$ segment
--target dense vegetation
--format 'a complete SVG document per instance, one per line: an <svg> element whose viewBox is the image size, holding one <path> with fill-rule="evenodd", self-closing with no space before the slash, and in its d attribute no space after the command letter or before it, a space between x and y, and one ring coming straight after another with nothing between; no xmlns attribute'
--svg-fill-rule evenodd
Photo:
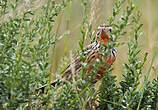
<svg viewBox="0 0 158 110"><path fill-rule="evenodd" d="M145 64L147 60L148 53L145 53L142 48L139 47L139 38L142 37L142 29L143 25L140 21L141 17L141 13L131 0L118 0L114 3L110 17L106 18L105 23L109 25L113 28L112 35L114 37L106 47L107 48L107 52L103 52L104 45L100 50L100 54L104 55L113 47L118 47L124 45L128 46L128 53L127 51L128 61L124 65L124 70L122 73L122 79L117 81L117 77L111 73L115 68L107 70L104 74L104 77L97 87L89 82L89 78L93 77L102 61L100 61L92 66L97 67L92 71L93 75L88 78L84 74L88 66L85 64L80 72L81 74L78 78L72 81L63 83L54 87L48 86L43 94L37 92L36 89L45 84L49 84L52 79L52 72L51 68L53 68L50 64L50 54L50 50L54 50L56 43L65 37L69 37L69 30L67 29L62 33L58 33L58 27L56 32L55 27L57 22L57 18L63 10L70 10L72 0L64 0L56 2L53 0L49 0L45 1L39 11L31 10L26 8L25 12L18 14L16 12L20 2L19 0L10 1L2 0L0 3L0 10L1 18L8 16L4 21L0 21L0 110L24 109L47 109L58 110L71 109L75 110L82 109L88 109L109 110L113 109L124 110L158 110L158 77L152 79L152 81L149 80L152 66L156 56L156 51L153 56L149 65L145 69ZM75 54L81 56L84 63L85 57L83 54L87 39L90 39L91 42L95 41L95 37L93 25L93 18L89 19L89 15L88 12L92 13L93 10L88 10L89 3L96 3L93 1L80 0L83 10L83 17L80 29L81 34L79 42L79 47ZM60 65L61 70L65 68L66 59ZM120 41L121 37L126 37L127 41ZM9 15L13 11L14 16L9 18ZM96 109L93 102L97 103L97 107ZM142 59L140 52L144 53ZM70 59L73 57L70 53ZM60 69L56 72L60 73Z"/></svg>

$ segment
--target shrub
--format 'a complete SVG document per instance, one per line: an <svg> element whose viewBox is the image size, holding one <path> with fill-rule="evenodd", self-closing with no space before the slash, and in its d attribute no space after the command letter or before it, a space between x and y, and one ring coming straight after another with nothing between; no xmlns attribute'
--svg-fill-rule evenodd
<svg viewBox="0 0 158 110"><path fill-rule="evenodd" d="M44 4L37 15L31 10L28 10L20 15L20 17L16 16L9 19L4 22L0 22L0 109L50 109L54 110L71 109L75 110L82 109L91 109L106 110L115 109L122 110L126 109L131 110L148 110L146 109L156 110L158 105L158 78L153 79L150 83L149 76L155 56L154 55L148 70L145 75L143 84L141 84L141 78L144 73L144 65L147 59L147 53L144 54L144 59L140 59L140 52L144 50L139 48L139 44L138 40L141 36L141 32L143 24L140 23L141 14L137 7L131 1L125 0L118 0L116 1L112 10L112 14L105 23L113 27L112 36L114 37L107 46L101 45L100 54L104 56L113 47L117 47L125 43L128 47L128 62L124 64L124 71L122 74L122 78L117 85L116 80L117 82L116 76L112 75L113 68L107 69L98 90L90 83L89 78L93 78L99 67L104 62L100 61L92 65L94 69L88 77L84 75L86 70L90 66L83 64L86 58L83 54L85 50L85 41L88 35L90 36L91 42L95 41L95 37L93 34L93 27L92 22L88 18L88 5L89 1L81 0L83 8L83 18L81 26L81 38L79 42L79 48L76 54L82 58L83 65L78 78L72 81L62 82L58 82L62 84L53 87L47 86L43 94L36 93L36 89L47 83L50 84L52 74L49 70L50 66L49 61L49 49L58 41L67 34L66 32L59 35L58 33L54 31L54 26L56 22L55 18L58 14L73 2L70 0L62 0L59 4L53 0L48 0L46 4ZM2 0L0 3L0 9L1 17L6 15L9 11L13 10L15 11L19 2L18 0L14 1L10 1ZM119 38L127 36L128 42L120 43ZM94 102L98 102L98 105L95 109ZM103 51L103 48L107 48L107 52Z"/></svg>

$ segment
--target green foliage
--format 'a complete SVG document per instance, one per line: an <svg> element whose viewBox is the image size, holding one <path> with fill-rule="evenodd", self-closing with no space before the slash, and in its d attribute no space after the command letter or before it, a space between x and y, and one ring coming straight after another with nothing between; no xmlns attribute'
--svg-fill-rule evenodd
<svg viewBox="0 0 158 110"><path fill-rule="evenodd" d="M141 27L143 26L140 22L141 15L139 11L130 0L117 0L112 10L112 16L105 22L113 28L111 35L114 37L107 46L101 45L99 51L102 56L106 56L111 48L120 46L119 38L122 37L127 36L129 40L127 43L128 49L128 62L124 64L124 71L122 74L122 78L119 82L119 85L116 84L116 77L110 73L114 70L112 69L104 68L107 70L104 74L104 78L101 80L101 84L98 91L91 82L96 76L96 74L100 66L105 63L102 59L90 65L85 64L84 62L86 58L84 55L86 37L89 36L92 42L95 40L95 36L92 36L92 26L89 22L88 17L88 11L87 9L89 1L81 0L83 8L83 17L81 27L81 39L79 42L79 47L78 54L82 59L83 64L80 73L82 74L72 81L59 81L61 84L54 87L47 86L43 94L37 93L36 89L47 83L49 84L52 75L49 71L50 66L49 61L49 49L67 33L59 34L54 32L54 25L56 21L55 17L68 5L71 4L72 0L63 0L59 3L57 3L53 0L48 0L46 4L44 4L40 10L40 12L36 17L34 11L29 10L22 14L24 16L18 17L16 16L4 22L0 22L0 109L48 109L57 110L70 109L74 110L83 109L88 109L109 110L113 109L120 110L136 110L148 110L146 109L154 110L158 109L158 78L154 79L150 83L149 76L153 62L153 60L150 66L148 72L144 72L144 65L147 59L147 54L146 52L142 61L140 57L140 52L144 50L139 48L139 43L138 41L141 35ZM19 0L12 1L2 0L0 3L0 9L1 17L9 12L10 8L15 11L17 7ZM95 69L91 71L89 76L85 75L86 70L91 66ZM144 78L143 87L140 79L144 73L147 73ZM96 109L94 104L96 101L99 103ZM105 47L107 51L104 51ZM71 8L71 5L68 6Z"/></svg>
<svg viewBox="0 0 158 110"><path fill-rule="evenodd" d="M53 36L52 35L52 30L55 20L54 22L54 17L58 15L61 10L66 6L66 2L62 1L64 2L61 4L56 4L56 3L49 0L46 6L42 7L40 15L36 18L32 17L34 15L32 11L28 11L23 14L24 16L20 18L11 18L10 20L0 24L0 80L0 104L1 108L8 109L6 108L14 109L21 106L25 103L25 105L28 104L29 108L31 107L30 103L34 97L33 92L35 89L43 84L47 83L49 81L48 79L50 74L48 71L49 64L48 63L48 55L49 57L48 51L51 45L62 38L63 37L57 36L59 37ZM3 6L1 10L5 10Z"/></svg>
<svg viewBox="0 0 158 110"><path fill-rule="evenodd" d="M102 83L100 87L100 93L99 98L101 102L99 108L102 109L119 109L123 110L126 109L133 110L137 108L137 110L142 109L150 109L155 110L157 106L157 93L155 93L155 89L157 88L153 87L153 82L156 82L155 78L152 83L148 81L147 85L142 88L143 92L139 90L140 84L140 78L142 74L144 68L144 64L147 58L147 53L145 54L144 59L142 62L140 59L139 54L142 50L139 47L138 43L138 39L141 35L140 28L141 30L142 25L140 22L140 12L137 10L132 2L128 2L130 6L127 6L123 16L121 17L121 21L116 24L114 21L117 14L119 13L121 6L125 1L123 0L115 4L116 9L113 9L113 15L114 16L109 19L111 25L117 28L114 30L113 35L115 36L114 43L110 45L120 46L119 45L121 44L117 43L117 40L120 35L123 35L122 32L124 29L129 27L132 29L127 33L131 33L129 42L127 43L128 47L128 63L124 63L124 72L122 75L122 81L120 81L120 87L115 86L115 78L111 74L105 75L102 81ZM137 12L132 12L135 11Z"/></svg>

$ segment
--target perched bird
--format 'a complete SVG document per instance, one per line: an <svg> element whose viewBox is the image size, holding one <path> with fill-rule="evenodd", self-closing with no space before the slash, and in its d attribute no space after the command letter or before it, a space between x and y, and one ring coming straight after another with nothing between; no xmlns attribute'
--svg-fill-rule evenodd
<svg viewBox="0 0 158 110"><path fill-rule="evenodd" d="M102 25L98 27L98 30L96 36L96 41L95 41L86 47L84 52L83 55L86 56L86 60L83 62L88 65L89 64L94 64L96 60L98 60L102 58L103 57L99 54L99 50L102 44L103 45L107 45L112 37L111 35L108 35L108 31L111 32L112 30L113 29L109 26L105 25ZM73 75L72 74L72 68L74 68L74 76L78 74L82 68L83 61L82 60L80 55L79 55L75 57L72 61L62 73L63 73L62 78L68 80L68 81L72 80ZM110 67L116 59L116 52L117 52L115 48L111 48L108 54L108 55L103 58L105 62L104 61L101 67L100 66L96 74L96 78L92 81L90 82L95 83L104 76L103 75L103 74L106 70L105 66L106 67ZM93 69L93 67L91 66L89 66L85 74L89 75ZM38 90L42 90L42 92L44 92L44 88L49 85L47 84L38 89ZM56 81L54 81L50 84L53 86L57 85L56 84ZM106 51L106 48L105 49Z"/></svg>

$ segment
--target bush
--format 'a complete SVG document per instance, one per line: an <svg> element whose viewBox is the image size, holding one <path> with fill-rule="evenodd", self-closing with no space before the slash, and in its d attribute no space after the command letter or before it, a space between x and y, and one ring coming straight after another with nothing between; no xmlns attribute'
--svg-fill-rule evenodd
<svg viewBox="0 0 158 110"><path fill-rule="evenodd" d="M47 0L46 4L44 4L37 15L31 10L27 10L19 16L11 17L10 19L0 23L0 107L2 110L9 109L50 109L54 110L71 109L75 110L82 109L91 109L106 110L115 109L122 110L126 109L131 110L156 110L158 105L158 78L153 79L150 83L149 76L155 56L154 55L148 70L145 75L143 84L140 83L144 68L144 65L147 59L147 53L144 54L144 59L140 59L140 52L144 50L139 48L139 44L138 40L142 34L141 29L143 25L140 21L141 14L137 7L131 1L123 0L118 0L116 1L112 10L112 14L106 22L108 24L113 27L112 36L114 37L107 46L101 46L100 51L100 55L106 55L109 50L113 47L117 47L123 44L119 42L119 38L126 36L128 37L128 42L124 44L128 45L128 62L124 64L124 71L122 74L122 78L119 82L119 84L116 83L117 80L115 76L110 73L114 70L109 68L104 74L104 76L98 89L87 80L88 78L84 74L89 65L82 65L81 75L76 79L72 81L62 83L53 87L47 86L43 94L36 93L36 89L47 83L50 83L52 74L49 70L50 66L49 61L49 49L67 34L67 32L60 34L54 31L54 26L56 22L56 16L67 7L69 7L72 2L71 0L62 0L59 4L53 0ZM83 12L83 20L81 26L81 38L79 42L79 48L76 54L80 55L84 64L86 57L83 55L84 51L86 37L89 35L92 43L95 39L93 32L93 27L92 23L88 18L88 11L87 9L89 1L82 0ZM17 6L20 1L11 1L1 0L0 5L1 18L11 11L16 11ZM89 76L89 78L93 77L102 61L91 66L97 67L92 72L92 76ZM102 48L107 48L106 54ZM97 107L94 106L96 102L98 103Z"/></svg>

